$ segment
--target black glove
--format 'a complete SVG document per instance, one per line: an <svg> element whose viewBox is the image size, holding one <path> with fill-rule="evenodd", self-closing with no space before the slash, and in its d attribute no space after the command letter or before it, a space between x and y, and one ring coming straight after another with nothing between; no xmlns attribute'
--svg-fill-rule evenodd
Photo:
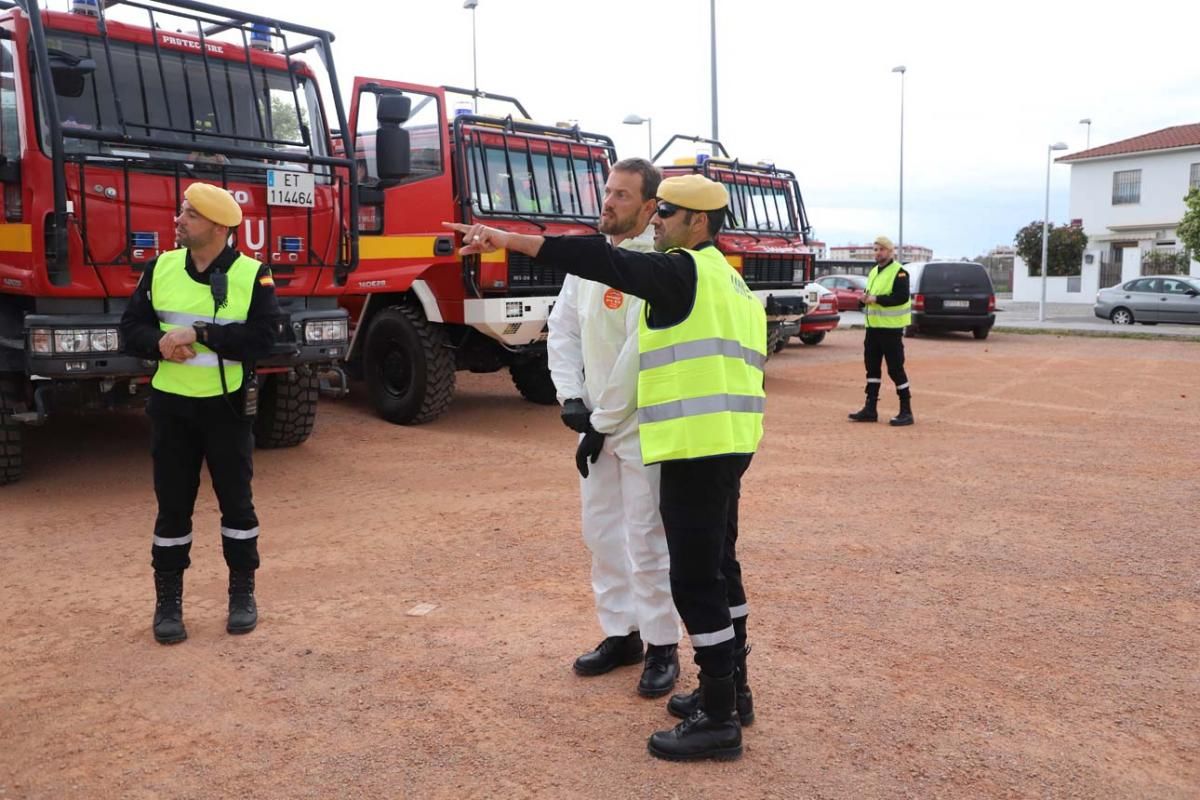
<svg viewBox="0 0 1200 800"><path fill-rule="evenodd" d="M581 398L572 398L565 401L561 410L561 417L564 424L570 429L582 434L588 432L590 425L590 412Z"/></svg>
<svg viewBox="0 0 1200 800"><path fill-rule="evenodd" d="M596 463L601 452L606 435L595 430L589 426L586 432L581 439L577 449L575 457L577 468L582 477L586 479L589 475L588 462Z"/></svg>

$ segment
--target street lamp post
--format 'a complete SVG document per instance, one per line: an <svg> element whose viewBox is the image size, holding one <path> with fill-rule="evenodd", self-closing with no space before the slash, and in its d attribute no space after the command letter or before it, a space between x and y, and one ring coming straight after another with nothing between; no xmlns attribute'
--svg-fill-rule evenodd
<svg viewBox="0 0 1200 800"><path fill-rule="evenodd" d="M1092 122L1091 118L1084 118L1079 120L1079 124L1087 125L1086 132L1086 142L1085 149L1090 149L1090 129Z"/></svg>
<svg viewBox="0 0 1200 800"><path fill-rule="evenodd" d="M475 112L478 113L478 89L477 66L476 29L476 9L478 4L478 0L463 0L463 8L471 10L472 26L472 52L473 74L473 88L476 94L473 98L473 107Z"/></svg>
<svg viewBox="0 0 1200 800"><path fill-rule="evenodd" d="M711 62L711 100L712 128L711 137L713 141L711 152L713 156L718 156L718 147L716 143L719 139L718 130L718 106L717 73L716 27L715 4L716 0L710 0L710 40Z"/></svg>
<svg viewBox="0 0 1200 800"><path fill-rule="evenodd" d="M903 200L904 178L903 162L904 158L904 77L907 69L903 64L893 68L891 72L900 74L901 91L900 96L900 165L899 188L899 233L898 238L897 259L903 263L903 211L904 205Z"/></svg>
<svg viewBox="0 0 1200 800"><path fill-rule="evenodd" d="M652 119L648 117L644 117L634 114L629 114L624 118L623 123L630 125L638 125L646 123L648 131L648 158L653 158L654 151L652 145Z"/></svg>
<svg viewBox="0 0 1200 800"><path fill-rule="evenodd" d="M1040 323L1045 320L1045 311L1048 265L1048 226L1051 156L1052 151L1066 150L1068 146L1061 141L1048 146L1047 156L1045 204L1044 210L1041 258L1041 289L1038 318Z"/></svg>

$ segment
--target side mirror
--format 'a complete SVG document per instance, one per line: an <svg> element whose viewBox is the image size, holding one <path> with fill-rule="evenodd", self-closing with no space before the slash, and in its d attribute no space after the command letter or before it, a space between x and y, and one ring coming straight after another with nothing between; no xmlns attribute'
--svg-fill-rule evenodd
<svg viewBox="0 0 1200 800"><path fill-rule="evenodd" d="M411 109L411 97L395 94L385 94L378 97L377 119L379 126L376 132L376 153L378 176L381 181L388 182L401 180L411 175L411 149L409 132L400 126L408 120Z"/></svg>
<svg viewBox="0 0 1200 800"><path fill-rule="evenodd" d="M1195 297L1200 295L1200 291L1194 289L1190 289L1185 293L1190 297Z"/></svg>
<svg viewBox="0 0 1200 800"><path fill-rule="evenodd" d="M82 96L85 86L85 76L95 73L96 67L95 59L79 57L64 51L51 49L49 53L49 63L56 94L60 96L73 98Z"/></svg>
<svg viewBox="0 0 1200 800"><path fill-rule="evenodd" d="M403 95L395 94L385 94L379 96L377 110L377 121L380 127L388 127L399 126L408 121L411 111L411 98Z"/></svg>

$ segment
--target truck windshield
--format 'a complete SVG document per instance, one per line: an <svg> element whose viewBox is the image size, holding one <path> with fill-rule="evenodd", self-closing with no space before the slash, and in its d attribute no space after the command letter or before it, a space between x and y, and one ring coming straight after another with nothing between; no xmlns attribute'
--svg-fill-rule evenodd
<svg viewBox="0 0 1200 800"><path fill-rule="evenodd" d="M585 155L576 148L554 147L552 155L546 143L541 143L541 153L535 149L539 143L509 138L508 146L483 143L474 137L471 142L468 173L473 209L479 215L538 216L558 216L594 219L598 217L606 175L604 163L590 152Z"/></svg>
<svg viewBox="0 0 1200 800"><path fill-rule="evenodd" d="M214 56L205 59L198 53L110 39L111 72L103 43L95 37L48 31L47 48L94 61L96 70L82 73L82 83L55 87L66 153L224 163L262 167L274 153L327 156L327 138L314 81L295 73L295 90L287 72ZM70 136L71 129L88 129L186 144L190 150L159 148L98 141ZM263 151L261 159L225 156L211 152L214 146L246 148ZM43 116L40 127L43 149L48 151L49 126ZM277 167L307 169L301 162L280 162ZM304 141L306 128L311 146Z"/></svg>
<svg viewBox="0 0 1200 800"><path fill-rule="evenodd" d="M770 183L751 183L722 180L730 194L730 214L729 229L760 233L783 233L798 234L800 230L790 189L786 184Z"/></svg>

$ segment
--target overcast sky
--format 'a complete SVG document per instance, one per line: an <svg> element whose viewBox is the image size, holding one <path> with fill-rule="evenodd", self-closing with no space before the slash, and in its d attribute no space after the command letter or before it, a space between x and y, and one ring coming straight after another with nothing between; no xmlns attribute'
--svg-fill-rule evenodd
<svg viewBox="0 0 1200 800"><path fill-rule="evenodd" d="M1009 0L999 3L856 0L820 3L716 0L720 137L732 154L746 160L769 160L796 172L815 234L829 246L869 240L881 232L896 237L899 177L900 77L891 68L905 64L904 240L930 247L941 257L976 256L999 244L1010 244L1017 229L1043 215L1047 144L1059 140L1083 150L1087 130L1077 120L1090 116L1093 146L1175 125L1200 122L1200 64L1195 37L1200 16L1191 2L1157 0L1118 5L1074 0ZM479 88L518 97L538 121L578 120L584 129L611 135L621 156L647 155L647 128L621 124L630 113L652 117L655 148L673 133L710 134L709 0L479 0L477 15ZM246 10L334 31L338 76L347 87L354 75L466 86L472 83L471 16L459 0L320 0L244 0ZM1066 222L1070 167L1058 164L1051 172L1051 221Z"/></svg>

